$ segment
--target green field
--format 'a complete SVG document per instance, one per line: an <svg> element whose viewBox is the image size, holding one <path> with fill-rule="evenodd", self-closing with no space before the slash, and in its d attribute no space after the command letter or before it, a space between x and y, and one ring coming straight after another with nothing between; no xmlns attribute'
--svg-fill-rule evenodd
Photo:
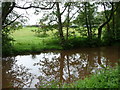
<svg viewBox="0 0 120 90"><path fill-rule="evenodd" d="M48 49L61 49L61 47L58 43L58 39L55 38L53 34L52 36L52 32L50 31L47 32L48 36L44 37L37 37L34 31L33 33L32 30L38 29L35 27L25 27L21 29L16 31L12 34L12 36L14 39L15 40L13 45L15 53L18 54L16 53L21 53L25 54L27 51L27 53L38 52L42 50L46 49L50 50Z"/></svg>

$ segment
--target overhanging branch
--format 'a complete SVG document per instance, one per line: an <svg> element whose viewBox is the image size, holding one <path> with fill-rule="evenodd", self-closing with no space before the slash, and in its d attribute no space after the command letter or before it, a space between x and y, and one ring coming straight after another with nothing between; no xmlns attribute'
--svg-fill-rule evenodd
<svg viewBox="0 0 120 90"><path fill-rule="evenodd" d="M36 8L48 10L53 8L55 4L54 2L52 6L47 8L48 7L43 7L35 6L29 5L31 6L25 7L15 6L16 8L25 9Z"/></svg>
<svg viewBox="0 0 120 90"><path fill-rule="evenodd" d="M67 7L67 5L61 13L61 15L64 13Z"/></svg>
<svg viewBox="0 0 120 90"><path fill-rule="evenodd" d="M12 24L13 23L19 18L23 15L19 15L19 16L9 23L7 25L3 26L3 28L7 27L7 26Z"/></svg>
<svg viewBox="0 0 120 90"><path fill-rule="evenodd" d="M7 2L6 5L7 9L6 10L2 12L2 26L4 24L7 17L12 11L14 9L15 5L15 3L13 1L11 8L7 7Z"/></svg>

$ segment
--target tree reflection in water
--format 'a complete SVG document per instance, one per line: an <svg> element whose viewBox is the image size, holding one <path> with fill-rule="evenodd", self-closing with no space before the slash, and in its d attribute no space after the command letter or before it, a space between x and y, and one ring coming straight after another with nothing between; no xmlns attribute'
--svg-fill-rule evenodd
<svg viewBox="0 0 120 90"><path fill-rule="evenodd" d="M3 63L2 67L3 65L2 72L3 70L2 75L2 84L3 86L1 87L6 88L17 88L30 87L31 84L33 79L34 79L34 75L33 77L32 74L28 71L30 70L26 68L26 67L22 65L18 65L17 66L16 61L14 57L7 57L5 60L3 57L2 65Z"/></svg>
<svg viewBox="0 0 120 90"><path fill-rule="evenodd" d="M52 87L57 86L59 87L65 83L70 83L75 81L79 79L84 79L84 78L92 73L94 73L99 70L104 68L109 67L107 66L113 67L117 61L120 57L118 55L120 54L119 52L120 48L110 47L106 48L102 47L104 48L91 48L76 50L68 50L56 52L45 52L38 55L35 55L35 53L32 57L31 55L21 56L15 60L15 57L9 58L9 57L5 59L3 58L3 81L3 88L10 88L14 87L17 88L34 87L34 86L39 87L43 87L50 88L52 85ZM33 76L33 74L35 75L37 76ZM31 69L31 70L28 69L32 68Z"/></svg>
<svg viewBox="0 0 120 90"><path fill-rule="evenodd" d="M66 83L70 83L79 79L83 79L87 76L92 73L94 73L100 69L105 68L108 66L114 66L117 61L118 57L114 57L118 52L115 51L113 57L109 57L111 56L106 54L111 51L109 49L103 52L101 52L101 49L97 49L97 51L95 51L91 49L91 50L83 52L74 52L70 53L72 52L63 51L58 53L54 53L59 56L58 57L54 56L51 58L45 56L49 56L50 53L45 53L44 57L37 63L35 63L35 65L39 65L43 67L39 68L39 69L42 74L43 75L39 76L39 82L35 85L37 85L41 87L51 87L51 85L57 85L59 87L61 84Z"/></svg>

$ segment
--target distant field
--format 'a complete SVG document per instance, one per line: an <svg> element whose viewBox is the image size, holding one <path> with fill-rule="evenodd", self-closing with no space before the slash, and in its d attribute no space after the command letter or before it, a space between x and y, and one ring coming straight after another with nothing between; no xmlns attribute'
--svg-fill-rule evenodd
<svg viewBox="0 0 120 90"><path fill-rule="evenodd" d="M16 30L12 35L15 41L15 44L41 44L44 39L44 42L51 41L49 40L55 38L56 40L55 35L54 33L58 31L56 30L52 31L54 32L50 31L47 31L48 36L46 37L38 37L34 34L36 33L31 31L39 28L35 27L25 27L19 30ZM71 32L75 29L71 29L69 31ZM80 35L78 34L80 33L76 33L76 36ZM64 30L64 35L66 32L64 28Z"/></svg>
<svg viewBox="0 0 120 90"><path fill-rule="evenodd" d="M14 48L16 52L21 53L19 52L24 52L29 51L27 52L38 51L46 48L49 49L55 48L60 49L61 47L60 46L56 44L52 45L52 43L51 45L52 41L57 42L57 41L53 39L53 35L45 37L38 37L34 34L36 33L31 31L32 30L38 29L35 27L25 27L21 29L14 32L12 35L15 41L14 44ZM46 33L51 34L52 34L52 31L50 31Z"/></svg>
<svg viewBox="0 0 120 90"><path fill-rule="evenodd" d="M16 43L24 43L22 42L27 43L37 42L35 41L40 39L37 37L36 38L34 32L33 32L30 30L36 29L38 28L32 27L25 27L21 29L14 32L13 35L13 36L16 41Z"/></svg>
<svg viewBox="0 0 120 90"><path fill-rule="evenodd" d="M40 39L44 39L42 38L44 37L40 38L41 37L36 37L34 32L31 31L39 28L35 27L25 27L19 30L17 30L12 34L17 43L24 43L22 42L27 43L36 43L40 42ZM52 32L53 31L49 31L46 33L50 36L44 38L45 39L47 39L53 37L54 37L54 35L53 33L54 31L54 33L58 31L56 30L55 30ZM76 30L75 34L78 36L80 35ZM71 32L75 30L73 29L68 30ZM64 35L66 32L64 27L64 29Z"/></svg>

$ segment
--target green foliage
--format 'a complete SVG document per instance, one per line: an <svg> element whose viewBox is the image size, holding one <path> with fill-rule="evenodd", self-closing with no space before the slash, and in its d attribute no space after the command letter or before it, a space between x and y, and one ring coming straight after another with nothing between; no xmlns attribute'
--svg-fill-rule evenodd
<svg viewBox="0 0 120 90"><path fill-rule="evenodd" d="M53 81L50 81L44 84L40 83L39 89L40 88L44 88L42 87L47 88L55 88L60 85L60 82L52 80Z"/></svg>
<svg viewBox="0 0 120 90"><path fill-rule="evenodd" d="M101 23L105 22L105 20L104 11L100 11L102 12L96 12L95 18L93 19L95 19L94 22L98 27Z"/></svg>
<svg viewBox="0 0 120 90"><path fill-rule="evenodd" d="M95 37L91 39L84 37L85 38L81 37L78 37L74 38L69 38L69 39L64 46L64 49L76 48L85 47L98 47L102 45L102 43L99 39Z"/></svg>
<svg viewBox="0 0 120 90"><path fill-rule="evenodd" d="M93 4L88 2L86 3L85 1L82 5L83 8L81 8L81 11L77 17L75 21L74 19L74 23L82 26L85 25L86 25L86 18L87 18L91 20L91 21L90 23L89 21L89 26L91 22L91 24L94 24L96 20L95 21L96 10L97 8L94 4L93 2ZM87 16L88 17L86 17L86 16Z"/></svg>
<svg viewBox="0 0 120 90"><path fill-rule="evenodd" d="M115 39L114 37L110 32L109 35L107 31L104 31L103 36L104 43L107 45L111 45L114 41Z"/></svg>
<svg viewBox="0 0 120 90"><path fill-rule="evenodd" d="M16 30L21 28L21 24L20 26L18 22L14 22L11 26L8 26L3 29L2 30L2 54L3 56L12 55L13 53L13 46L12 46L14 42L15 41L11 35L11 33L12 33Z"/></svg>
<svg viewBox="0 0 120 90"><path fill-rule="evenodd" d="M12 52L11 53L12 49L12 44L13 38L9 36L10 32L10 29L6 28L3 30L2 31L2 52L3 56L10 55Z"/></svg>
<svg viewBox="0 0 120 90"><path fill-rule="evenodd" d="M35 32L35 35L38 37L47 37L49 35L45 32L47 31L44 31L40 28L33 30L30 31Z"/></svg>
<svg viewBox="0 0 120 90"><path fill-rule="evenodd" d="M23 16L18 14L17 12L13 10L14 6L14 3L12 2L3 2L2 5L2 55L4 56L8 55L12 55L13 49L13 47L12 46L14 41L15 41L11 35L15 30L20 30L18 29L22 28L22 24L20 24L25 22L25 19L23 19Z"/></svg>
<svg viewBox="0 0 120 90"><path fill-rule="evenodd" d="M81 28L76 29L78 32L79 30L79 32L83 37L86 36L90 38L94 37L94 34L96 34L96 30L98 30L94 28L98 27L99 23L100 25L100 19L98 22L96 18L98 15L96 9L97 11L97 6L95 6L95 3L83 2L85 3L82 3L81 7L82 5L81 11L77 17L73 22L73 23L78 24L76 25L83 27Z"/></svg>

